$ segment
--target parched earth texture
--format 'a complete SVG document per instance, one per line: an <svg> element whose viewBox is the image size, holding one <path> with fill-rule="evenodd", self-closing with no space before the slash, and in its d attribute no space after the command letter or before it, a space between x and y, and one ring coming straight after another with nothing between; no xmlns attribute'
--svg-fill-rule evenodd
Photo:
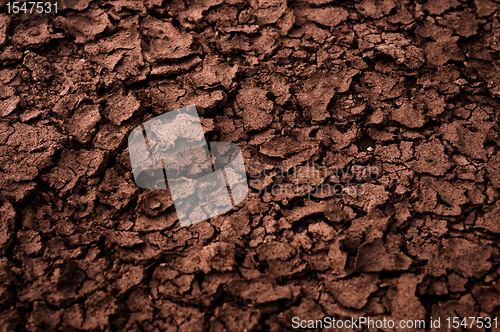
<svg viewBox="0 0 500 332"><path fill-rule="evenodd" d="M500 61L500 2L489 0L398 1L394 0L289 0L176 0L58 1L58 14L7 13L6 0L1 1L0 23L0 331L292 331L292 318L315 320L325 317L407 320L456 317L498 317L500 312L500 137ZM128 134L136 127L162 113L192 104L197 106L208 141L234 142L241 147L252 186L246 199L230 212L184 228L179 225L172 198L167 191L142 189L134 184L127 145ZM285 194L270 190L293 180L278 173L280 168L287 170L313 164L322 167L377 169L377 174L327 176L321 173L294 175L305 184L357 183L365 189L361 196L348 188L343 192ZM472 331L487 331L473 326Z"/></svg>

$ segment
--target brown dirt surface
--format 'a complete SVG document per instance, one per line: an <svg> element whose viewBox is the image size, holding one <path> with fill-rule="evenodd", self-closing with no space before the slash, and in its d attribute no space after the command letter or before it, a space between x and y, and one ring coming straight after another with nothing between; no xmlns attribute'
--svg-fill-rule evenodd
<svg viewBox="0 0 500 332"><path fill-rule="evenodd" d="M500 2L496 0L348 0L59 0L57 14L7 13L7 0L1 0L0 30L0 331L291 331L293 317L312 321L324 318L423 319L457 317L500 317ZM234 142L241 148L250 180L256 179L245 201L227 213L187 227L180 227L169 191L141 189L134 183L126 139L133 129L157 115L192 104L197 106L207 141ZM294 179L309 186L304 192L285 194L270 190L274 184L288 185L293 181L278 172L314 162L320 168L377 168L377 175L297 173ZM341 194L317 191L318 185L350 182L364 186L361 196L351 186Z"/></svg>

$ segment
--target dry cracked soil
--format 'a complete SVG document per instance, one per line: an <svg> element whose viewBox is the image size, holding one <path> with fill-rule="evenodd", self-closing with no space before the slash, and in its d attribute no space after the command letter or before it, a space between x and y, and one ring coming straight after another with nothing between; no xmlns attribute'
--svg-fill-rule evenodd
<svg viewBox="0 0 500 332"><path fill-rule="evenodd" d="M500 312L500 126L500 25L498 0L349 0L115 0L59 0L57 13L7 13L7 0L0 0L0 331L290 331L294 316L307 321L326 317L407 320L442 318L441 331L453 330L442 323L448 317L498 317ZM169 191L141 189L134 184L127 145L128 133L156 115L191 104L198 108L207 140L238 143L244 156L251 186L248 197L230 212L187 227L180 227ZM348 170L341 174L310 173L300 166ZM296 180L308 185L305 192L279 190ZM315 185L340 184L341 191L317 193ZM362 178L349 172L356 167L378 171ZM349 181L363 188L362 195L344 186ZM500 331L473 325L470 331ZM279 170L294 171L285 177Z"/></svg>

